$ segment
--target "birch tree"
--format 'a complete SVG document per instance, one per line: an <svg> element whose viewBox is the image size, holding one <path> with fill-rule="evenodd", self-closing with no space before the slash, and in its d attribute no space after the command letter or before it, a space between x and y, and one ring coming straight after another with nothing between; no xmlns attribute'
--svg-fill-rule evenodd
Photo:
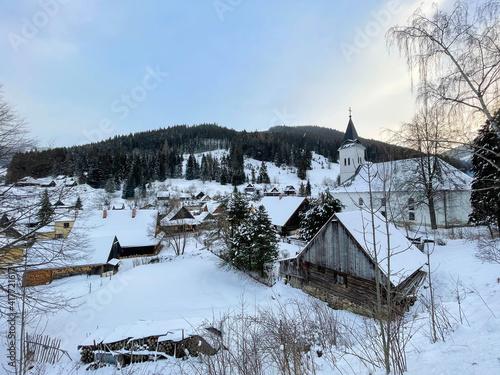
<svg viewBox="0 0 500 375"><path fill-rule="evenodd" d="M405 58L412 77L412 84L421 102L425 103L429 100L447 107L452 115L462 115L470 112L480 114L481 122L484 117L491 123L493 129L500 135L500 127L493 115L499 101L500 59L500 22L499 18L500 4L499 0L490 0L473 2L457 0L449 12L445 11L434 5L432 14L428 14L420 6L410 17L406 25L390 27L386 37L389 47L395 47Z"/></svg>

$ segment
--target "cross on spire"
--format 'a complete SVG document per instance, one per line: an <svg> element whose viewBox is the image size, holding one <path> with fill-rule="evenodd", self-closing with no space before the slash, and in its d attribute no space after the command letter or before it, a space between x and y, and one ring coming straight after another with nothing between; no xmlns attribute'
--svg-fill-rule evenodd
<svg viewBox="0 0 500 375"><path fill-rule="evenodd" d="M351 107L349 107L349 118L351 118L351 116L352 112Z"/></svg>

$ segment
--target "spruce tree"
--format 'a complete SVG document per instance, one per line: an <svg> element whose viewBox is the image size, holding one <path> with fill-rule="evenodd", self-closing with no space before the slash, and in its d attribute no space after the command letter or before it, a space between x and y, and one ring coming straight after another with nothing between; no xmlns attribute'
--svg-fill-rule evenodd
<svg viewBox="0 0 500 375"><path fill-rule="evenodd" d="M54 213L54 209L51 204L49 198L48 191L49 190L45 189L42 195L40 202L40 207L38 211L37 216L42 226L50 223L52 219Z"/></svg>
<svg viewBox="0 0 500 375"><path fill-rule="evenodd" d="M254 258L254 270L259 272L262 277L266 276L268 270L271 269L279 254L278 249L278 241L275 230L264 206L262 204L253 211L250 219L252 228L252 245L253 249L252 253Z"/></svg>
<svg viewBox="0 0 500 375"><path fill-rule="evenodd" d="M79 210L83 208L83 206L80 196L78 196L76 201L75 204L75 209Z"/></svg>
<svg viewBox="0 0 500 375"><path fill-rule="evenodd" d="M472 170L474 174L474 179L472 185L471 203L473 211L470 217L472 222L480 224L485 224L498 232L500 228L500 172L498 168L500 165L500 139L497 133L493 131L490 123L486 123L479 131L479 135L475 139L473 144L474 152L472 160ZM500 111L496 111L495 117L500 120Z"/></svg>
<svg viewBox="0 0 500 375"><path fill-rule="evenodd" d="M192 180L196 178L196 160L193 154L190 154L190 155L187 162L185 175L185 179L188 180Z"/></svg>
<svg viewBox="0 0 500 375"><path fill-rule="evenodd" d="M254 271L259 273L261 277L265 277L268 271L272 266L273 262L278 258L278 240L275 231L264 207L262 204L243 220L239 224L232 237L231 244L232 250L230 256L230 262L237 267L251 272Z"/></svg>
<svg viewBox="0 0 500 375"><path fill-rule="evenodd" d="M257 180L258 183L266 184L270 183L270 179L267 170L266 162L262 161L260 168L259 174Z"/></svg>
<svg viewBox="0 0 500 375"><path fill-rule="evenodd" d="M307 196L311 196L311 185L309 180L308 178L305 190L305 195Z"/></svg>
<svg viewBox="0 0 500 375"><path fill-rule="evenodd" d="M320 194L319 198L311 202L311 208L305 213L301 215L300 236L303 240L309 241L321 228L335 212L340 212L343 208L340 201L332 196L328 190L324 193Z"/></svg>

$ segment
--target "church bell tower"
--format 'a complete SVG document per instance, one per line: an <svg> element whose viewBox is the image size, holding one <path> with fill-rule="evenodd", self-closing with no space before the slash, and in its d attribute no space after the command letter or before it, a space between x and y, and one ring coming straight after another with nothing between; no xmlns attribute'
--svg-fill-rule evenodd
<svg viewBox="0 0 500 375"><path fill-rule="evenodd" d="M342 144L338 150L339 154L340 176L340 183L342 184L354 175L359 167L365 163L365 154L366 148L361 143L358 138L358 136L352 120L351 110L349 107L349 120Z"/></svg>

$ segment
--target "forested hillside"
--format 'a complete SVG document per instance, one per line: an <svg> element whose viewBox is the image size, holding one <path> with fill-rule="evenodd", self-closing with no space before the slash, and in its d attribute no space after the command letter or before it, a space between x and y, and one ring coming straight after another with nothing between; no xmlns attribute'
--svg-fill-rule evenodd
<svg viewBox="0 0 500 375"><path fill-rule="evenodd" d="M15 155L9 166L7 177L10 182L15 182L24 176L39 177L61 175L76 176L96 188L106 187L115 191L123 181L132 190L151 181L182 177L183 155L224 149L229 150L228 155L217 158L209 153L200 161L189 157L185 179L200 179L238 185L245 181L243 166L245 156L264 161L270 161L279 166L284 165L297 167L298 176L305 176L305 171L310 168L311 152L314 151L327 157L332 161L336 161L338 149L343 139L343 133L335 130L313 126L288 127L279 126L263 132L240 132L213 124L203 124L194 126L181 125L115 137L104 141L85 145L21 153ZM398 159L413 156L410 150L372 140L362 140L367 149L367 159L376 162L394 158Z"/></svg>

